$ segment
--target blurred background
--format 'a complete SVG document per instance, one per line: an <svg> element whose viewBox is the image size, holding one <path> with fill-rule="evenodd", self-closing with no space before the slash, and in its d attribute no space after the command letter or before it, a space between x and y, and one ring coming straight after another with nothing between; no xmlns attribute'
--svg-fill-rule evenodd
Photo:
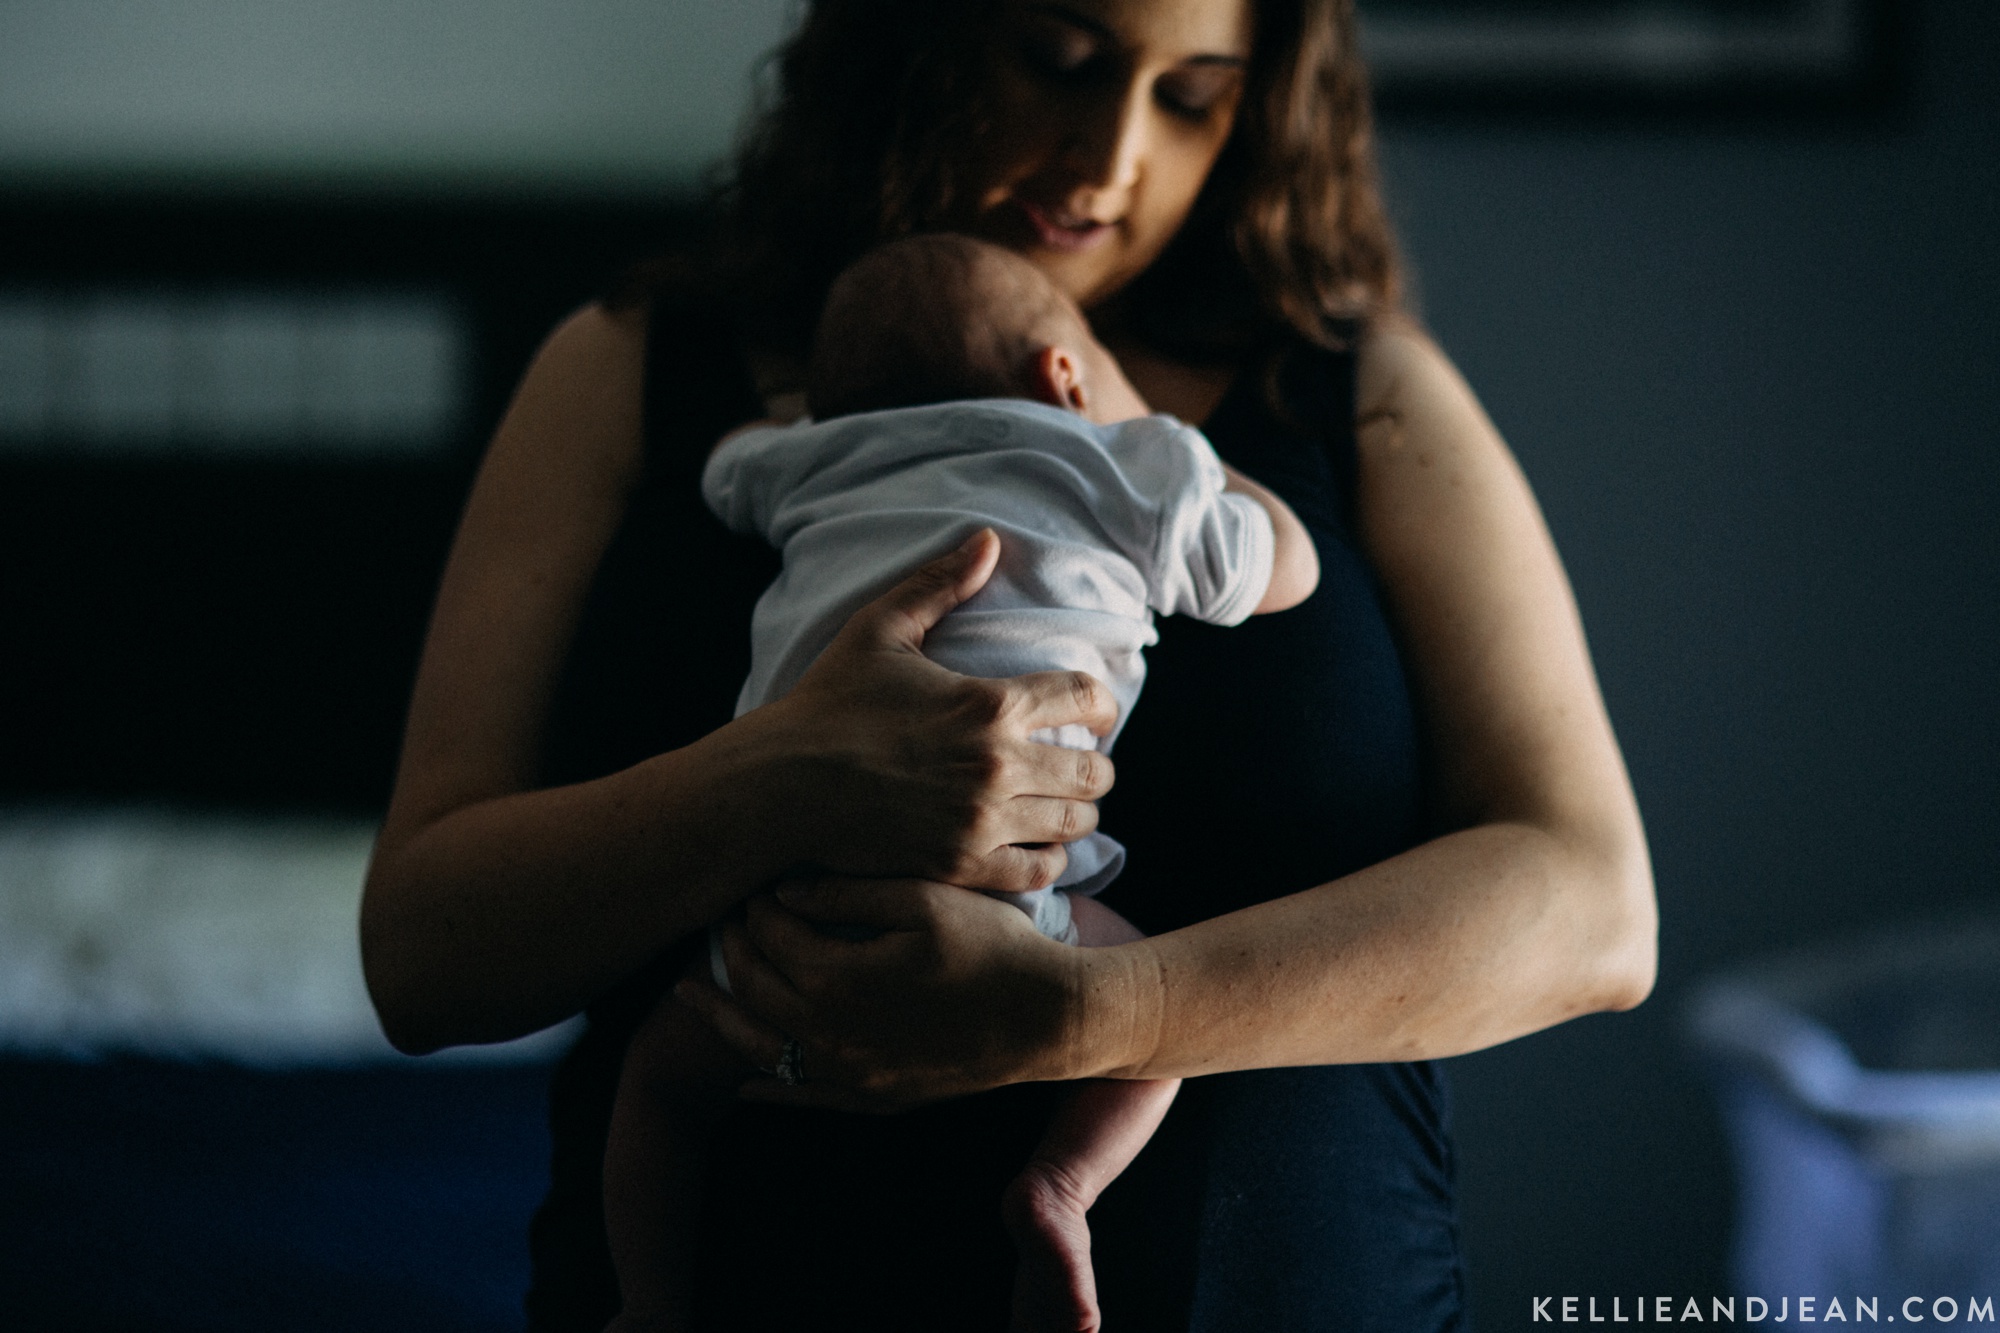
<svg viewBox="0 0 2000 1333"><path fill-rule="evenodd" d="M792 11L778 0L156 0L8 0L0 5L0 723L0 1306L35 1328L511 1328L544 1155L540 1083L559 1034L474 1061L402 1062L371 1028L355 968L352 911L430 596L476 454L539 337L631 261L674 237ZM1653 1001L1453 1062L1475 1314L1491 1330L1527 1323L1530 1296L1725 1293L1733 1209L1729 1148L1680 1018L1695 981L1749 959L1890 923L1967 919L1994 908L2000 880L2000 256L2000 10L1983 0L1686 0L1379 0L1368 16L1382 87L1384 173L1427 319L1518 452L1564 553L1651 834L1663 911L1661 984Z"/></svg>

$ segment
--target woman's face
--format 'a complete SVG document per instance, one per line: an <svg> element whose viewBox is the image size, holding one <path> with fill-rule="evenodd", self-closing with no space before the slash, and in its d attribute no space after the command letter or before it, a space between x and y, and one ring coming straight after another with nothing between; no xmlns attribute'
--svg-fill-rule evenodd
<svg viewBox="0 0 2000 1333"><path fill-rule="evenodd" d="M1022 253L1086 310L1128 283L1160 254L1181 226L1229 135L1242 97L1254 34L1251 0L1008 0L1000 6L992 48L992 127L976 148L967 215L952 219L953 226Z"/></svg>

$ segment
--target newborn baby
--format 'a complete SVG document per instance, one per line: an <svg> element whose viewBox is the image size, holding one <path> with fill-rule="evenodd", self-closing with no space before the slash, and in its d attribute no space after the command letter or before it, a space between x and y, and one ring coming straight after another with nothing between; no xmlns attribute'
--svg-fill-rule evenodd
<svg viewBox="0 0 2000 1333"><path fill-rule="evenodd" d="M1309 537L1283 501L1223 465L1200 432L1149 410L1073 304L1028 262L1005 250L955 235L924 235L886 245L855 262L829 292L809 368L807 424L750 427L723 440L704 470L704 498L729 528L763 536L784 552L784 571L760 599L753 618L753 665L738 702L739 715L787 693L850 616L912 569L991 527L1002 540L999 564L986 586L926 635L925 655L966 675L1001 677L1052 669L1088 671L1114 691L1121 726L1139 696L1155 611L1226 625L1297 604L1316 586L1319 565ZM689 1328L704 1145L749 1070L689 1011L667 997L655 1006L626 1054L605 1162L606 1223L625 1304L613 1330ZM1021 1254L1013 1323L1017 1329L1097 1327L1085 1211L1152 1136L1176 1094L1178 1081L1095 1080L1077 1084L1005 1200L1005 1217ZM993 896L1020 908L1047 937L1087 947L1129 943L1140 932L1091 896L1117 875L1126 853L1112 838L1097 832L1068 846L1069 866L1049 889ZM1071 726L1036 737L1052 744L1108 750L1113 739ZM709 964L718 985L728 981L714 936Z"/></svg>

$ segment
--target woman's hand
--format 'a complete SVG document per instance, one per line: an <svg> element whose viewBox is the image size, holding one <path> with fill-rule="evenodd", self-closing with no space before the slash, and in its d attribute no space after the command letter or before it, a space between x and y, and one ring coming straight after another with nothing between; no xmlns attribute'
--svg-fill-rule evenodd
<svg viewBox="0 0 2000 1333"><path fill-rule="evenodd" d="M593 580L644 475L643 398L647 314L590 307L566 322L539 352L487 453L455 539L420 665L396 785L369 874L361 915L364 972L386 1034L406 1052L519 1037L571 1015L670 946L734 910L747 895L799 866L931 877L998 888L1025 888L1054 879L1066 859L1060 848L1015 848L1081 836L1095 826L1094 800L1111 786L1111 765L1101 756L1028 743L1032 728L1078 722L1106 729L1115 713L1111 693L1089 677L1058 673L1012 681L971 681L921 657L924 632L983 584L998 558L991 532L924 568L861 611L789 698L752 712L693 743L592 781L538 789L537 775L551 701Z"/></svg>
<svg viewBox="0 0 2000 1333"><path fill-rule="evenodd" d="M791 883L750 901L746 915L724 928L724 950L734 997L700 981L683 981L676 995L703 1015L756 1067L775 1069L786 1037L799 1041L804 1083L791 1087L767 1077L745 1085L746 1098L882 1112L1016 1082L1074 1077L1078 1017L1093 965L1108 964L1117 950L1068 948L1039 936L1022 912L982 894L926 880L828 880ZM827 935L814 924L865 926L884 933L856 942Z"/></svg>
<svg viewBox="0 0 2000 1333"><path fill-rule="evenodd" d="M1103 735L1116 723L1117 703L1105 685L1083 672L1050 671L1007 680L961 676L933 663L921 652L925 633L987 582L999 556L999 539L990 529L976 534L956 552L932 562L856 613L789 694L743 719L772 739L780 753L769 766L799 859L818 868L856 876L919 875L948 883L1010 892L1052 884L1067 863L1063 845L1095 830L1096 800L1112 786L1112 766L1104 755L1032 742L1034 730L1078 722Z"/></svg>

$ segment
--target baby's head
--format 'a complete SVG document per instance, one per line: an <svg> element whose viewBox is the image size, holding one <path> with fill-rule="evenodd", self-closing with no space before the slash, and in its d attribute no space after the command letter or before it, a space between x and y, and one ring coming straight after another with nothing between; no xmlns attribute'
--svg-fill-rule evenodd
<svg viewBox="0 0 2000 1333"><path fill-rule="evenodd" d="M1131 418L1149 411L1110 353L1096 340L1079 310L1033 265L1006 249L958 235L939 233L909 237L874 249L846 269L833 284L820 319L808 372L807 406L815 419L970 398L1023 397L1066 408L1102 424Z"/></svg>

